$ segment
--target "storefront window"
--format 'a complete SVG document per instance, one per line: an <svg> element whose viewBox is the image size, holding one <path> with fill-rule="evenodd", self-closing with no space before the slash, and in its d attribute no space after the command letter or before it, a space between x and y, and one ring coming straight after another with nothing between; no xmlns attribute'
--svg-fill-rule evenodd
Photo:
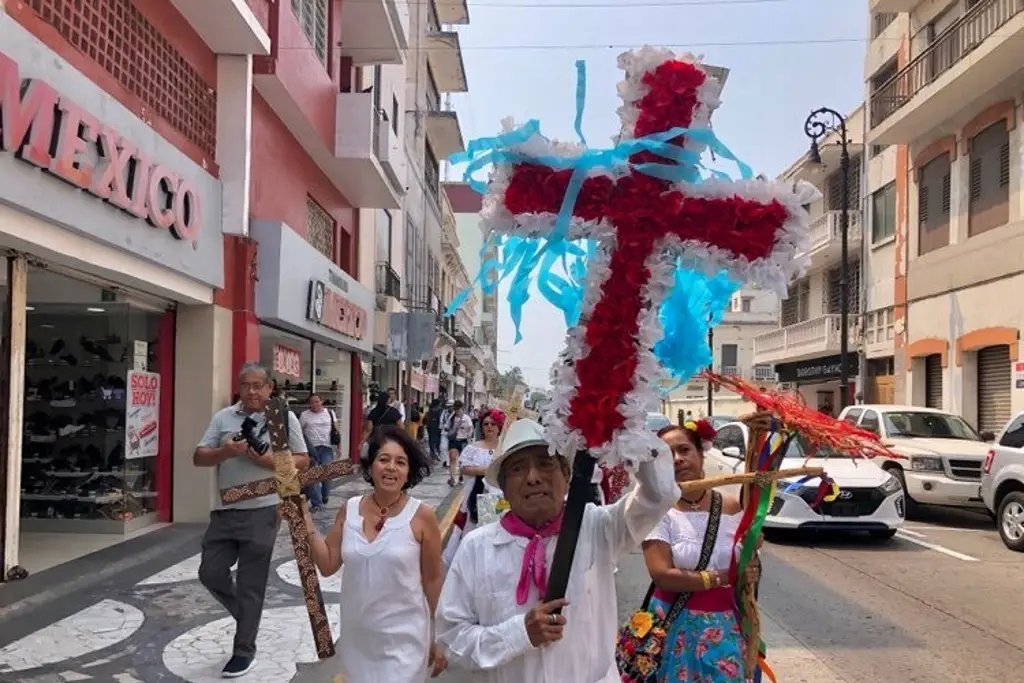
<svg viewBox="0 0 1024 683"><path fill-rule="evenodd" d="M350 433L350 416L352 396L352 357L350 352L337 349L317 342L314 346L315 370L314 384L316 393L320 395L325 404L334 414L341 437L341 449L347 453Z"/></svg>
<svg viewBox="0 0 1024 683"><path fill-rule="evenodd" d="M48 270L29 269L26 314L26 362L21 507L22 531L101 533L128 532L158 520L163 496L169 495L171 445L160 407L173 374L173 355L163 347L174 342L160 334L166 310L159 305Z"/></svg>
<svg viewBox="0 0 1024 683"><path fill-rule="evenodd" d="M313 378L312 373L313 363L312 342L296 335L262 324L260 331L260 362L271 372L271 378L275 383L275 394L284 397L294 412L299 413L307 407L312 387Z"/></svg>

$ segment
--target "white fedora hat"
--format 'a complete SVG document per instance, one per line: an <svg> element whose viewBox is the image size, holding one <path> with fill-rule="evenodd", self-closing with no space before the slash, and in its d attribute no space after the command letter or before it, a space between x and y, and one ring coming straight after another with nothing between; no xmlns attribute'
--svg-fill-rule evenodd
<svg viewBox="0 0 1024 683"><path fill-rule="evenodd" d="M538 422L528 419L518 419L510 424L503 435L497 453L488 467L484 480L493 487L500 488L498 477L502 464L508 457L527 448L541 446L547 448L548 442L543 428Z"/></svg>

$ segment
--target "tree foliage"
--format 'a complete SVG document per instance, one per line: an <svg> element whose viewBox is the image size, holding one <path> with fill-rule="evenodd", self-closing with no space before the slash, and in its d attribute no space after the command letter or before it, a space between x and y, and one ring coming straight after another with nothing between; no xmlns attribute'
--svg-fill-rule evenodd
<svg viewBox="0 0 1024 683"><path fill-rule="evenodd" d="M494 394L498 397L505 400L512 400L517 386L522 386L526 384L521 368L517 366L513 366L502 372L494 379Z"/></svg>

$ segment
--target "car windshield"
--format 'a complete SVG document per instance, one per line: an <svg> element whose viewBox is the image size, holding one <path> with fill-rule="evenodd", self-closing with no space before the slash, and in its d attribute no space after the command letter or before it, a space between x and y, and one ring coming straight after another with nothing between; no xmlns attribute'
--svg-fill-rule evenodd
<svg viewBox="0 0 1024 683"><path fill-rule="evenodd" d="M907 411L903 412L887 412L882 414L887 434L891 437L926 438L938 438L977 441L982 441L980 435L960 417L939 413Z"/></svg>
<svg viewBox="0 0 1024 683"><path fill-rule="evenodd" d="M784 457L805 459L810 458L852 458L857 456L855 454L843 453L828 447L822 446L815 447L804 435L798 435L790 441L788 448Z"/></svg>
<svg viewBox="0 0 1024 683"><path fill-rule="evenodd" d="M730 416L712 416L707 419L716 431L725 425L737 421L736 417Z"/></svg>
<svg viewBox="0 0 1024 683"><path fill-rule="evenodd" d="M646 426L648 430L656 432L665 427L671 424L670 420L664 415L656 413L650 413L646 419Z"/></svg>

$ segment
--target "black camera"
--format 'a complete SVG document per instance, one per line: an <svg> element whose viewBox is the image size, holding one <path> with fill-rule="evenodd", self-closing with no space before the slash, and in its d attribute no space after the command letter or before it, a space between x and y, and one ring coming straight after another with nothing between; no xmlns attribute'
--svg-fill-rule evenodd
<svg viewBox="0 0 1024 683"><path fill-rule="evenodd" d="M258 424L252 417L247 416L243 421L240 432L235 438L236 441L244 440L252 451L259 455L264 455L271 446L266 443L256 434L255 430Z"/></svg>

